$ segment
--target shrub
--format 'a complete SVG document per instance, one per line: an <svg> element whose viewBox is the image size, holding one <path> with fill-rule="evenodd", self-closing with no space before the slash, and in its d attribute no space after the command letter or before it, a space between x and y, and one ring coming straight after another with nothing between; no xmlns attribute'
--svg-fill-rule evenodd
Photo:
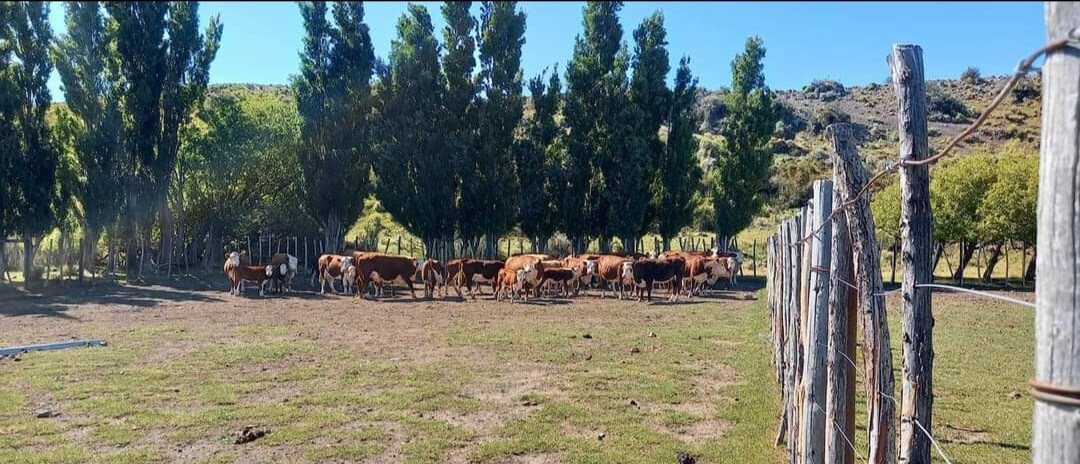
<svg viewBox="0 0 1080 464"><path fill-rule="evenodd" d="M983 82L981 77L981 73L977 67L968 67L960 74L960 81L970 84L978 84Z"/></svg>
<svg viewBox="0 0 1080 464"><path fill-rule="evenodd" d="M1029 99L1036 99L1040 98L1041 94L1039 87L1034 83L1033 79L1023 79L1012 89L1011 94L1015 103L1020 103Z"/></svg>
<svg viewBox="0 0 1080 464"><path fill-rule="evenodd" d="M844 112L834 105L826 105L815 110L810 119L809 123L811 131L816 134L822 133L828 125L836 123L851 123L850 115Z"/></svg>
<svg viewBox="0 0 1080 464"><path fill-rule="evenodd" d="M843 85L835 80L827 79L818 79L803 88L802 93L812 98L820 99L827 102L842 97L848 93Z"/></svg>
<svg viewBox="0 0 1080 464"><path fill-rule="evenodd" d="M929 120L939 122L952 122L956 123L968 121L973 116L973 112L960 100L944 91L939 85L929 85L927 89L927 94L928 114Z"/></svg>

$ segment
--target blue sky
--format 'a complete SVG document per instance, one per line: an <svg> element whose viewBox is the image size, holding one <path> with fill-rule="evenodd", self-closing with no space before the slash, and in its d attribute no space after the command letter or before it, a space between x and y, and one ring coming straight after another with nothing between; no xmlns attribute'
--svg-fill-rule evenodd
<svg viewBox="0 0 1080 464"><path fill-rule="evenodd" d="M702 85L713 90L730 82L730 61L751 34L762 36L767 50L765 69L767 84L774 89L800 88L815 78L829 77L851 86L883 81L888 74L885 58L893 42L916 43L923 47L928 79L955 77L967 66L978 66L984 75L1011 73L1018 61L1045 42L1042 2L928 3L887 3L809 2L760 3L629 2L621 13L625 40L632 41L632 30L649 13L660 8L665 15L673 68L679 56L689 55L692 69ZM237 83L284 84L297 69L303 25L295 2L203 2L199 8L203 25L213 14L219 14L224 25L223 43L211 70L212 83ZM528 17L522 67L527 78L558 62L562 70L571 56L575 37L581 30L581 2L520 2ZM404 10L406 2L366 3L367 20L378 55L385 57L395 34L395 22ZM53 1L51 17L55 33L63 32L63 6ZM436 2L417 2L429 6L438 32L443 26ZM63 99L57 74L50 82L55 100Z"/></svg>

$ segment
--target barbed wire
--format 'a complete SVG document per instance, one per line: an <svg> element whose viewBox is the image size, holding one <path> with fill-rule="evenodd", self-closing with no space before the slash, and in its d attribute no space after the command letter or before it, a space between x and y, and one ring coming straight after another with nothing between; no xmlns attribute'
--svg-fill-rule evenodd
<svg viewBox="0 0 1080 464"><path fill-rule="evenodd" d="M856 204L856 202L869 192L872 187L887 174L896 171L901 167L913 167L931 165L950 154L953 148L976 131L988 118L1020 80L1034 69L1033 65L1035 60L1042 56L1061 49L1072 44L1080 43L1080 32L1075 29L1069 33L1069 37L1055 40L1033 52L1018 63L1017 68L1001 90L979 117L954 138L941 150L936 155L920 160L897 160L873 176L850 198L834 209L818 227L794 244L788 246L795 246L801 244L814 237L827 225L836 218L839 213Z"/></svg>

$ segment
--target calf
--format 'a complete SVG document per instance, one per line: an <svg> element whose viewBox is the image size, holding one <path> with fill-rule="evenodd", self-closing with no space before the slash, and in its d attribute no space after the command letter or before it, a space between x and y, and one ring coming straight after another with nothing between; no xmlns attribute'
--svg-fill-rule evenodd
<svg viewBox="0 0 1080 464"><path fill-rule="evenodd" d="M523 268L515 271L505 268L499 270L497 277L497 285L494 292L496 301L501 301L508 293L512 302L516 300L522 293L522 287L525 281L526 276L526 272ZM523 300L528 301L528 296L526 293Z"/></svg>
<svg viewBox="0 0 1080 464"><path fill-rule="evenodd" d="M575 297L579 292L581 286L589 284L592 280L596 273L597 265L596 260L588 260L580 258L568 257L563 259L563 266L572 269L576 269L579 273L579 277L574 283L574 289Z"/></svg>
<svg viewBox="0 0 1080 464"><path fill-rule="evenodd" d="M475 299L472 288L473 284L490 283L494 292L497 286L499 270L504 269L503 261L466 259L451 260L447 265L447 272L451 286L461 298L460 286L465 285L469 295Z"/></svg>
<svg viewBox="0 0 1080 464"><path fill-rule="evenodd" d="M624 288L628 285L632 285L633 281L632 266L634 260L613 255L601 255L597 261L596 267L597 273L601 288L601 298L605 297L608 284L612 285L612 290L621 300L624 295Z"/></svg>
<svg viewBox="0 0 1080 464"><path fill-rule="evenodd" d="M643 293L647 293L650 302L654 282L672 282L672 288L670 301L676 301L681 290L680 286L682 281L686 262L682 257L666 259L644 259L636 261L632 264L634 284L637 288L638 302L642 299Z"/></svg>
<svg viewBox="0 0 1080 464"><path fill-rule="evenodd" d="M242 265L233 268L232 273L233 277L232 281L232 293L235 295L240 295L242 291L242 282L247 281L257 283L259 287L259 295L264 297L264 288L269 281L273 276L274 266L267 265L265 266L246 266Z"/></svg>
<svg viewBox="0 0 1080 464"><path fill-rule="evenodd" d="M343 286L343 293L347 295L351 294L355 291L357 270L356 266L351 263L353 262L344 263L344 267L342 271L341 278Z"/></svg>
<svg viewBox="0 0 1080 464"><path fill-rule="evenodd" d="M284 290L286 292L291 292L291 284L297 273L298 263L298 259L295 257L286 253L276 253L271 258L270 264L274 266L279 266L283 264L287 265L287 272L283 279L275 279L274 283L279 286L278 291Z"/></svg>
<svg viewBox="0 0 1080 464"><path fill-rule="evenodd" d="M333 254L324 254L319 257L317 264L317 275L321 283L320 294L324 293L326 284L329 283L332 293L337 293L336 289L334 285L334 281L340 279L345 268L354 261L352 256L344 256Z"/></svg>
<svg viewBox="0 0 1080 464"><path fill-rule="evenodd" d="M580 270L575 268L553 267L545 267L543 271L543 277L546 281L555 283L558 288L556 290L556 295L568 295L567 287L579 281L580 275Z"/></svg>
<svg viewBox="0 0 1080 464"><path fill-rule="evenodd" d="M267 269L270 273L268 281L272 293L284 293L288 291L288 281L290 277L290 271L287 263L281 263L276 265L271 264L267 266Z"/></svg>
<svg viewBox="0 0 1080 464"><path fill-rule="evenodd" d="M527 296L531 289L535 289L538 293L545 281L543 276L544 266L542 259L536 255L522 255L509 258L505 264L505 268L513 271L522 270L526 270L525 279L522 285Z"/></svg>
<svg viewBox="0 0 1080 464"><path fill-rule="evenodd" d="M413 282L413 278L416 274L417 268L417 259L393 255L372 253L355 260L356 272L357 297L366 292L367 285L370 281L376 285L375 297L381 295L381 286L385 283L395 284L400 283L407 286L413 299L417 299ZM393 290L391 286L391 294L393 297Z"/></svg>
<svg viewBox="0 0 1080 464"><path fill-rule="evenodd" d="M745 256L743 252L739 251L727 252L722 252L714 248L713 256L720 258L731 258L731 273L729 279L729 288L737 285L737 276L739 273Z"/></svg>
<svg viewBox="0 0 1080 464"><path fill-rule="evenodd" d="M425 289L425 296L429 298L433 296L436 289L440 289L442 297L446 297L447 277L446 270L440 261L433 259L427 259L422 264L420 270L421 277L424 283Z"/></svg>

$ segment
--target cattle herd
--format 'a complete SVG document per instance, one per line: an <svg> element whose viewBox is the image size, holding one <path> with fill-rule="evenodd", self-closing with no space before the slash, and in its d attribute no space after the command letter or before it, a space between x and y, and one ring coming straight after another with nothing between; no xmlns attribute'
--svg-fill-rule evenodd
<svg viewBox="0 0 1080 464"><path fill-rule="evenodd" d="M577 296L585 289L598 287L602 298L610 291L619 298L651 299L655 287L668 289L670 301L674 301L681 295L700 295L719 282L730 287L734 285L743 256L741 252L728 253L714 250L701 252L666 252L658 256L633 253L587 254L562 258L546 254L515 254L506 260L455 259L445 263L432 259L418 260L414 258L374 252L353 252L349 254L322 254L313 266L312 285L324 294L328 285L332 293L337 293L336 282L341 281L342 293L375 298L384 297L387 287L393 297L395 285L405 285L413 298L418 298L413 283L422 281L425 297L447 297L451 288L459 298L466 294L474 300L487 284L495 300L526 300L544 295ZM270 292L290 292L297 272L297 257L282 253L275 254L268 265L252 266L245 252L231 252L226 255L224 270L230 285L230 294L241 295L245 281L257 284L261 297L269 287Z"/></svg>

